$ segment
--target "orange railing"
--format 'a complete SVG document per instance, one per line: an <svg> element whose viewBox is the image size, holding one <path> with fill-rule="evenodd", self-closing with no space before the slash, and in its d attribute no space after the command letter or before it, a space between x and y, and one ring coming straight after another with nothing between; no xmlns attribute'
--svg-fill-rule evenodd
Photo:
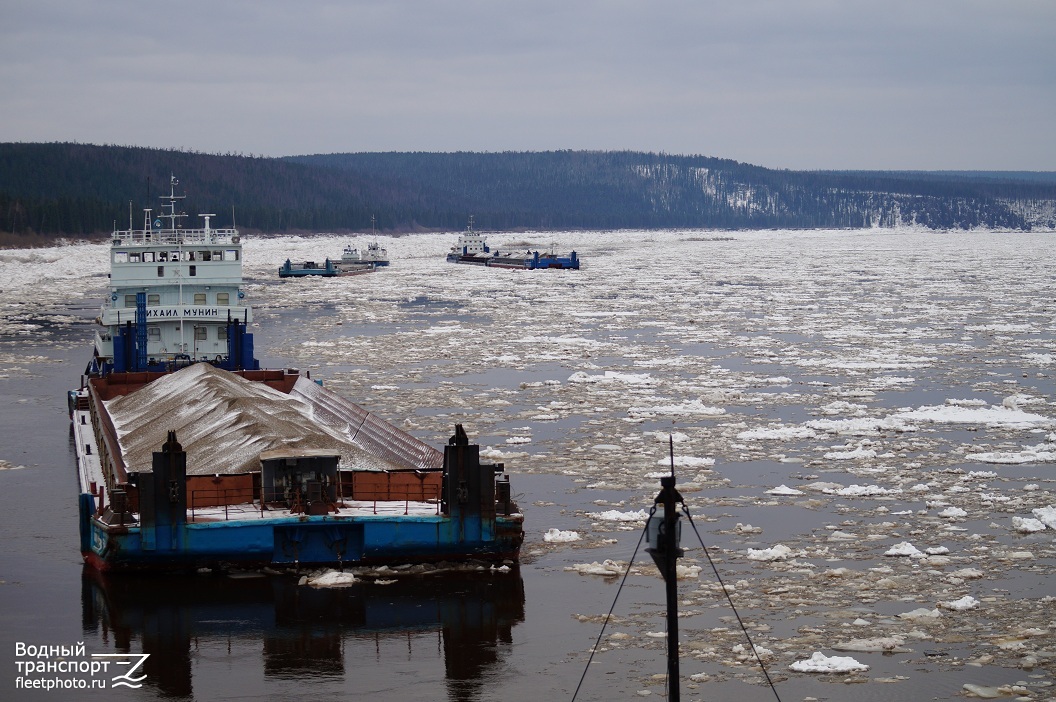
<svg viewBox="0 0 1056 702"><path fill-rule="evenodd" d="M230 508L234 506L253 505L255 497L255 492L253 487L225 488L212 488L196 489L190 491L188 508L193 522L196 517L196 512L201 510L223 508L225 521L230 518ZM239 514L245 514L246 510L243 506L239 510Z"/></svg>
<svg viewBox="0 0 1056 702"><path fill-rule="evenodd" d="M355 500L372 503L373 510L376 514L378 502L404 502L405 514L409 513L409 502L435 503L436 513L440 514L441 472L413 470L410 471L385 471L377 472L355 471L343 471L339 474L338 493L340 498Z"/></svg>
<svg viewBox="0 0 1056 702"><path fill-rule="evenodd" d="M378 513L380 503L404 503L404 515L409 514L410 502L433 504L437 515L441 512L441 481L439 472L425 471L395 471L375 472L343 471L334 486L336 490L336 506L340 507L345 500L370 503L374 514ZM231 508L237 508L238 515L246 515L248 505L263 516L268 503L288 503L288 497L282 489L261 490L247 485L239 487L213 487L190 489L189 494L188 510L193 521L205 510L215 512L222 508L224 520L230 519ZM324 500L333 505L325 495Z"/></svg>

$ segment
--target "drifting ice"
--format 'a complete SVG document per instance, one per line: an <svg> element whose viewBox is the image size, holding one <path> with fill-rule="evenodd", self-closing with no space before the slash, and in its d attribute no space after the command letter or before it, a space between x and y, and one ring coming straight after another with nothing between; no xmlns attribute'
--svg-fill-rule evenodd
<svg viewBox="0 0 1056 702"><path fill-rule="evenodd" d="M809 660L795 662L790 665L791 669L798 672L825 673L840 673L859 672L868 670L869 666L861 663L850 657L827 657L819 652L814 652Z"/></svg>

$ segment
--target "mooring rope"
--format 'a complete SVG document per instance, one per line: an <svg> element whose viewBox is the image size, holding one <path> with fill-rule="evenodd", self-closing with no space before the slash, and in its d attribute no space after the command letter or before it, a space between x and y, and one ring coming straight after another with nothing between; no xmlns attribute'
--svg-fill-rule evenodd
<svg viewBox="0 0 1056 702"><path fill-rule="evenodd" d="M687 505L682 501L682 509L697 536L698 540L728 603L736 618L747 640L763 674L776 699L780 702L780 697L776 687L771 679L759 653L749 634L746 626L735 606L723 580L701 537Z"/></svg>
<svg viewBox="0 0 1056 702"><path fill-rule="evenodd" d="M620 584L609 610L603 622L602 628L594 645L575 691L571 699L574 702L579 692L603 636L606 627L610 620L618 599L626 582L635 558L645 536L647 527L642 530L634 551L621 580ZM649 513L650 518L655 513L656 508L655 503ZM648 518L645 523L648 525Z"/></svg>

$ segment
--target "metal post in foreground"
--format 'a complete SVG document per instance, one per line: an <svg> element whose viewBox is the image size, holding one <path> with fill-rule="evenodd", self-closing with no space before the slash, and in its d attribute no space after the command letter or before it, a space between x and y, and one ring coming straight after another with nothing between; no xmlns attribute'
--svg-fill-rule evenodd
<svg viewBox="0 0 1056 702"><path fill-rule="evenodd" d="M649 541L653 546L647 549L664 578L666 589L667 631L668 643L668 699L672 702L680 702L677 602L677 560L684 553L680 546L680 529L677 505L682 499L675 487L672 449L672 474L661 478L662 489L654 503L664 505L663 519L658 519L654 516L650 518Z"/></svg>

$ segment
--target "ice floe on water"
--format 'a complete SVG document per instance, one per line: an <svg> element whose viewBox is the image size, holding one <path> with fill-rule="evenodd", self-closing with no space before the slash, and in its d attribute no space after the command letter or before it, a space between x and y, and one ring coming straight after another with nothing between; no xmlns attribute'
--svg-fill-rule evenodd
<svg viewBox="0 0 1056 702"><path fill-rule="evenodd" d="M556 577L622 574L658 489L658 475L669 473L668 436L673 438L677 484L752 633L792 677L812 675L787 666L812 659L818 673L840 668L821 653L848 641L851 628L867 641L899 637L897 657L865 649L855 681L948 675L956 685L918 686L932 699L964 684L1042 700L1055 689L1056 625L1052 585L1056 570L1056 347L1055 248L1046 233L888 231L682 232L562 232L495 234L493 245L528 239L578 250L584 262L582 271L508 271L447 264L443 258L457 233L380 237L393 262L389 269L354 278L280 281L274 272L283 261L339 252L350 237L245 237L246 298L255 307L257 347L266 357L306 369L341 393L435 446L444 443L457 422L482 446L481 459L504 464L517 493L519 473L557 475L574 486L560 496L518 496L530 532L551 558L590 561ZM0 261L8 302L0 329L14 339L29 329L72 328L87 339L93 327L70 316L70 304L97 304L106 283L106 246L78 245L56 252L7 252ZM722 592L705 567L698 577L680 580L684 646L702 680L727 681L743 674L745 663L732 652L740 634L720 613ZM575 531L580 542L547 539L549 523L532 522L536 510L562 509L560 532ZM625 621L631 647L656 630L655 607ZM643 242L679 265L639 266ZM690 543L682 566L707 566L699 545ZM574 557L602 542L605 552L587 560ZM684 527L683 546L697 537Z"/></svg>
<svg viewBox="0 0 1056 702"><path fill-rule="evenodd" d="M966 460L985 463L1013 465L1027 463L1051 463L1056 462L1056 445L1050 442L1029 447L1024 447L1018 451L997 451L968 453L965 457Z"/></svg>
<svg viewBox="0 0 1056 702"><path fill-rule="evenodd" d="M591 514L592 518L602 521L625 522L644 522L649 516L648 510L629 511L609 510Z"/></svg>
<svg viewBox="0 0 1056 702"><path fill-rule="evenodd" d="M1051 505L1044 507L1036 508L1032 510L1032 514L1041 522L1051 529L1056 530L1056 505Z"/></svg>
<svg viewBox="0 0 1056 702"><path fill-rule="evenodd" d="M961 407L939 406L922 407L917 409L898 413L897 418L929 423L974 424L986 426L1018 428L1048 428L1056 425L1053 418L1008 407Z"/></svg>
<svg viewBox="0 0 1056 702"><path fill-rule="evenodd" d="M566 543L578 541L582 538L577 531L564 531L554 528L549 528L544 534L544 541L551 543Z"/></svg>
<svg viewBox="0 0 1056 702"><path fill-rule="evenodd" d="M443 574L460 573L483 573L499 576L510 573L511 569L508 563L501 564L477 562L441 562L412 564L350 567L341 570L329 568L323 568L300 575L298 585L318 588L345 588L355 586L387 585L392 584L402 578L413 578L432 577ZM284 572L268 569L272 574Z"/></svg>
<svg viewBox="0 0 1056 702"><path fill-rule="evenodd" d="M804 495L803 491L797 489L791 488L783 484L779 486L766 491L766 494L777 495L795 496Z"/></svg>
<svg viewBox="0 0 1056 702"><path fill-rule="evenodd" d="M905 647L906 637L897 635L864 639L853 639L849 641L836 643L830 647L834 650L843 652L856 651L863 652L908 653L912 650ZM868 625L868 622L861 621L862 625Z"/></svg>
<svg viewBox="0 0 1056 702"><path fill-rule="evenodd" d="M794 671L810 673L842 673L863 672L868 670L869 666L861 663L851 657L839 656L826 656L819 652L814 652L809 659L792 663L789 667Z"/></svg>
<svg viewBox="0 0 1056 702"><path fill-rule="evenodd" d="M709 416L720 416L726 413L725 409L704 404L701 400L695 399L680 403L654 406L646 406L632 407L627 410L632 417L639 419L653 418L659 416L667 416L684 417L688 415Z"/></svg>
<svg viewBox="0 0 1056 702"><path fill-rule="evenodd" d="M889 548L883 555L888 556L909 557L914 558L923 557L924 553L911 543L903 541Z"/></svg>
<svg viewBox="0 0 1056 702"><path fill-rule="evenodd" d="M792 549L782 544L778 544L772 547L761 549L755 549L749 548L746 556L748 560L769 562L779 560L785 560L794 556L794 553Z"/></svg>
<svg viewBox="0 0 1056 702"><path fill-rule="evenodd" d="M587 564L576 564L566 567L566 570L570 570L585 575L599 575L607 577L614 577L623 575L627 569L627 563L610 560L606 560L602 562L595 561Z"/></svg>
<svg viewBox="0 0 1056 702"><path fill-rule="evenodd" d="M742 431L736 435L738 439L747 441L758 440L793 440L812 439L816 437L817 433L812 429L808 427L779 427L762 428Z"/></svg>
<svg viewBox="0 0 1056 702"><path fill-rule="evenodd" d="M322 588L333 588L350 587L358 581L352 572L342 572L330 570L309 576L303 576L303 584L313 587Z"/></svg>
<svg viewBox="0 0 1056 702"><path fill-rule="evenodd" d="M951 610L958 611L963 611L976 608L981 603L976 599L968 594L963 597L954 601L940 603L940 607Z"/></svg>
<svg viewBox="0 0 1056 702"><path fill-rule="evenodd" d="M627 385L636 385L643 386L654 385L658 382L652 378L648 373L643 374L619 373L612 371L608 371L599 375L591 375L585 372L580 371L571 375L567 382L572 383L593 384L610 383L619 383Z"/></svg>

